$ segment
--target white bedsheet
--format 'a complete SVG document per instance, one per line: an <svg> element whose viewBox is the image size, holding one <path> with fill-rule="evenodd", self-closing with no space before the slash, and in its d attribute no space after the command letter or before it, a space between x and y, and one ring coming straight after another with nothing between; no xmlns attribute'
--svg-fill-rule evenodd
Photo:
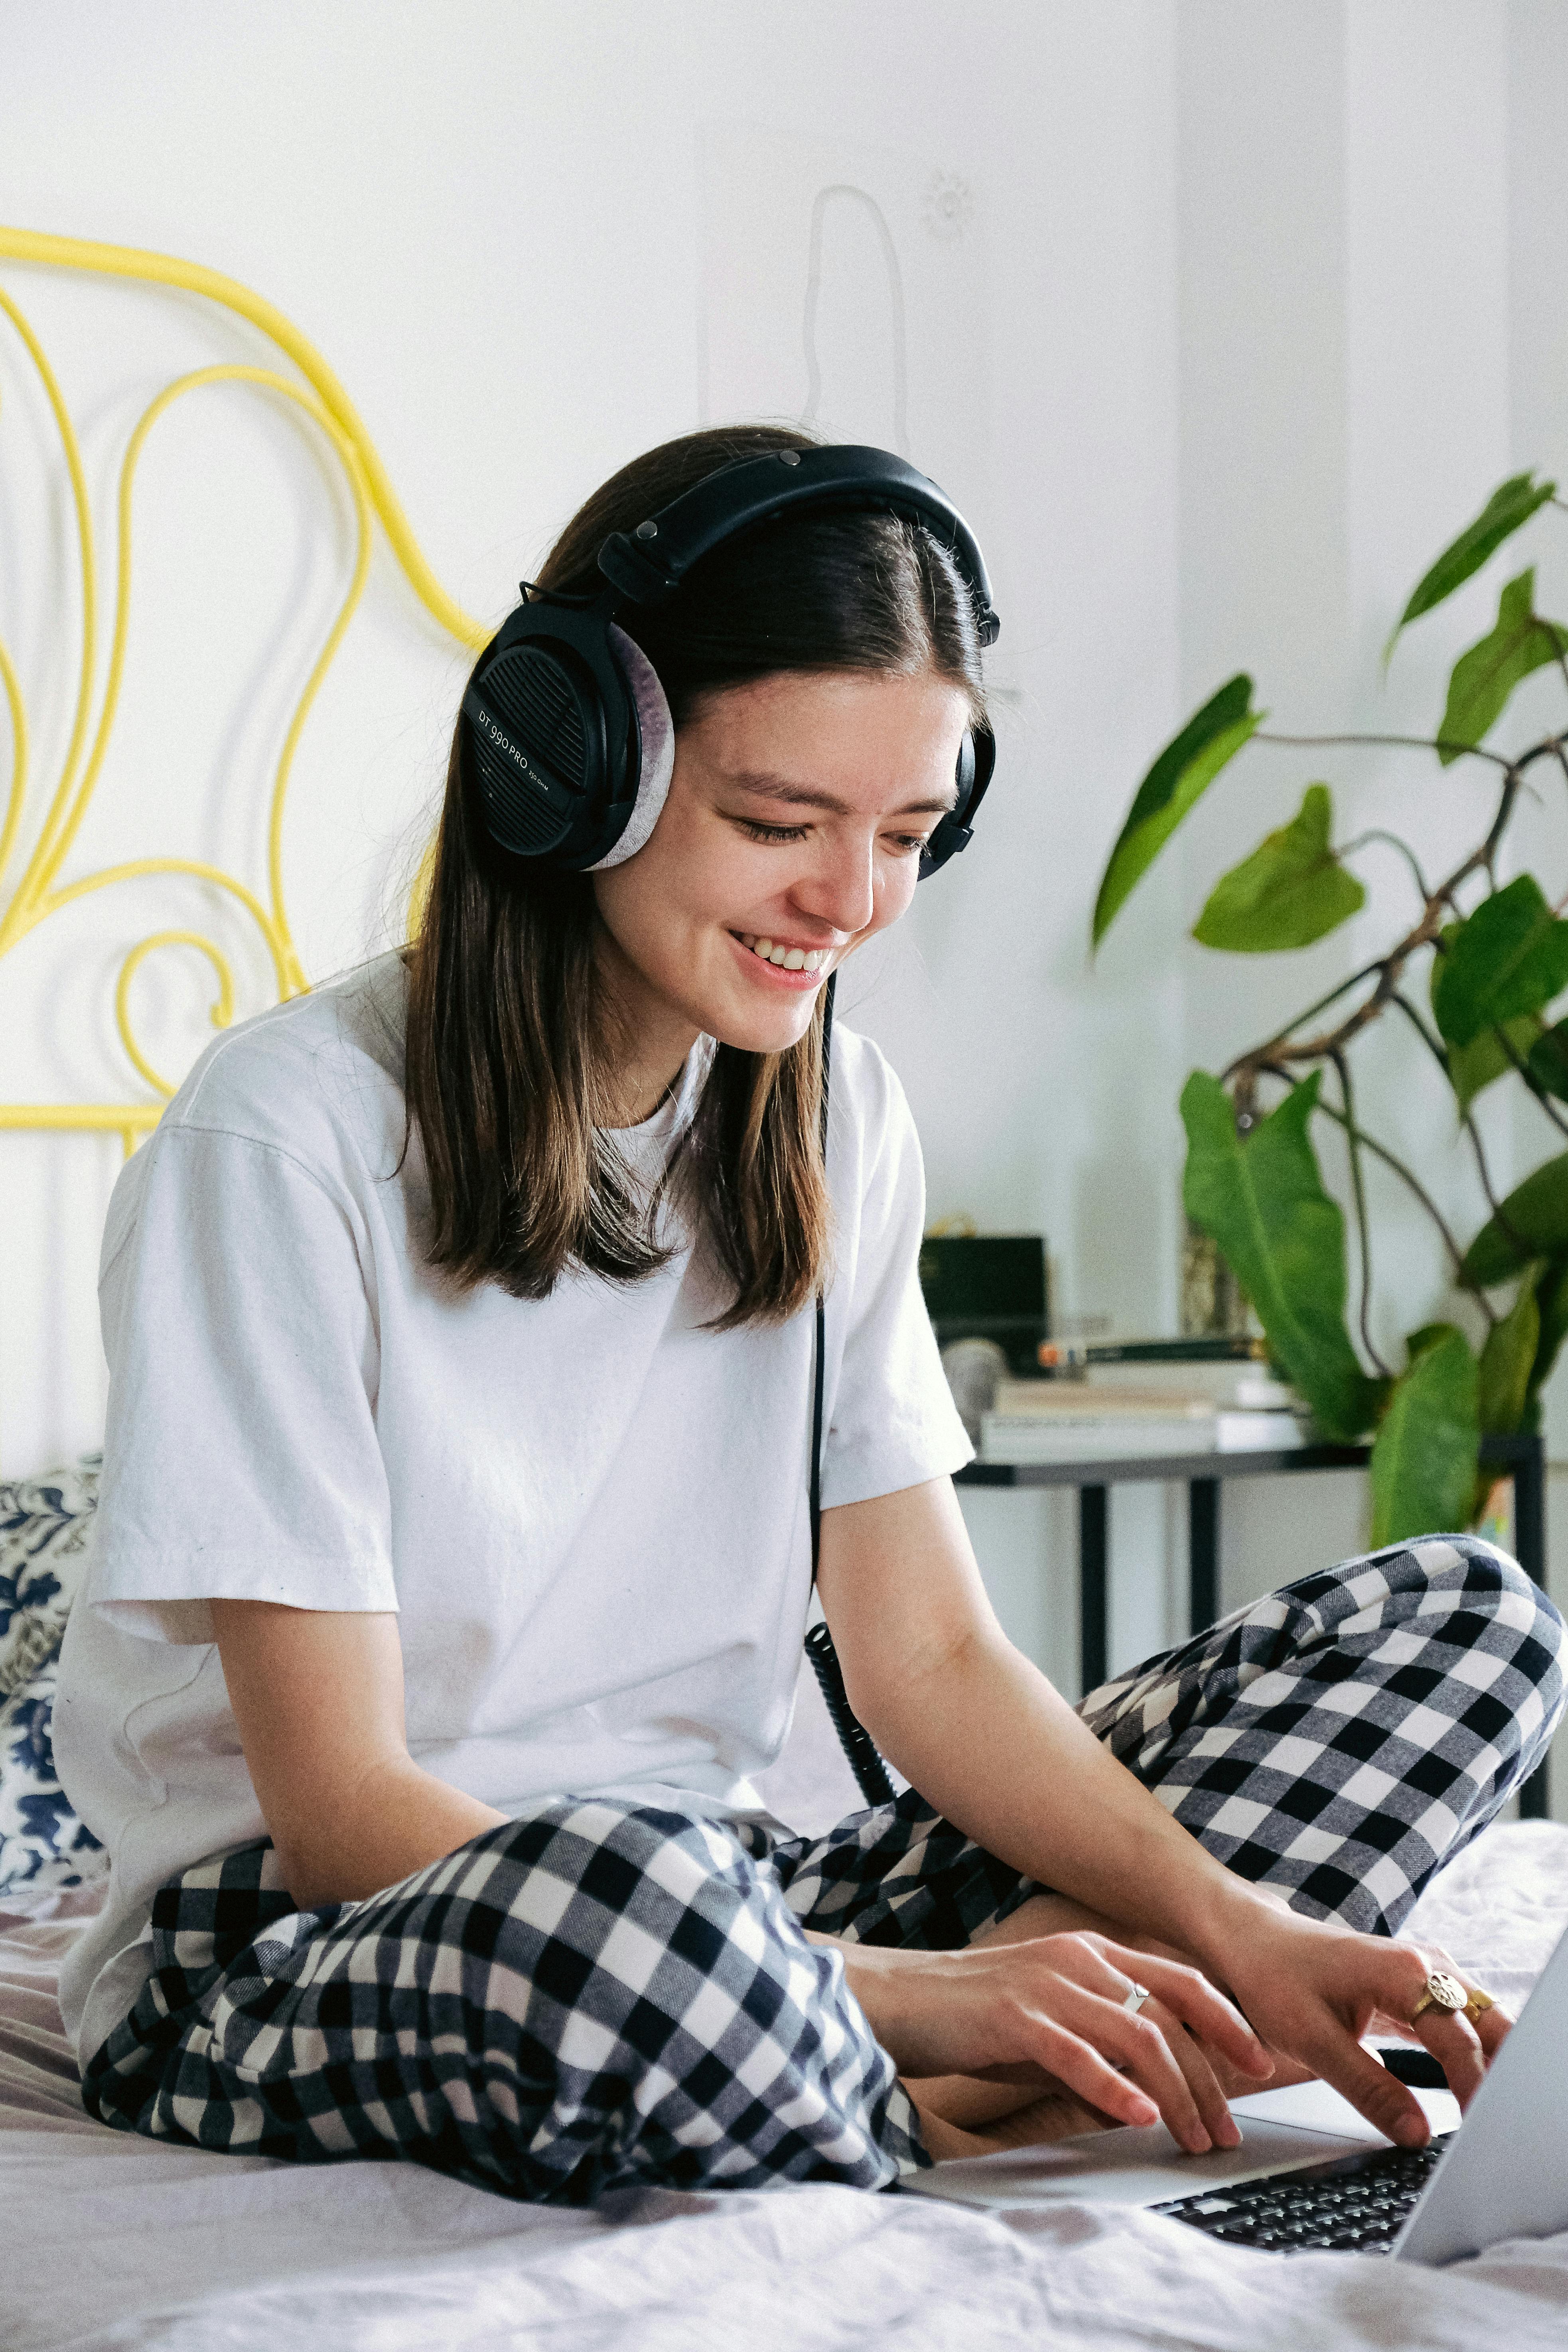
<svg viewBox="0 0 1568 2352"><path fill-rule="evenodd" d="M162 2352L309 2352L316 2346L353 2352L694 2352L888 2346L900 2352L1048 2346L1056 2352L1161 2352L1189 2345L1223 2352L1528 2352L1568 2343L1568 2237L1505 2248L1436 2276L1350 2255L1285 2259L1235 2251L1142 2214L1072 2206L1001 2219L955 2206L819 2187L707 2198L657 2193L616 2198L591 2214L526 2208L408 2167L359 2163L314 2169L157 2147L101 2130L80 2113L47 2008L47 1977L70 1924L58 1915L5 1946L10 1985L0 2000L0 2345L8 2352L96 2352L156 2347ZM1521 1999L1568 1917L1568 1829L1542 1824L1496 1828L1432 1890L1415 1924L1502 1993Z"/></svg>

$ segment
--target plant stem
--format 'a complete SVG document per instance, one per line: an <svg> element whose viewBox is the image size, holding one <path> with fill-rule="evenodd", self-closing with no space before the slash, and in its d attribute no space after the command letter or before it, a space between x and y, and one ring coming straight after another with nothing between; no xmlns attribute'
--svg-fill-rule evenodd
<svg viewBox="0 0 1568 2352"><path fill-rule="evenodd" d="M1406 860L1415 880L1418 895L1425 905L1432 895L1415 854L1408 845L1395 835L1382 828L1374 827L1369 829L1342 846L1335 855L1342 860L1368 843L1380 841L1397 849Z"/></svg>
<svg viewBox="0 0 1568 2352"><path fill-rule="evenodd" d="M1442 1069L1446 1078L1449 1076L1446 1048L1439 1037L1427 1026L1419 1012L1402 993L1395 992L1390 1000L1405 1014Z"/></svg>
<svg viewBox="0 0 1568 2352"><path fill-rule="evenodd" d="M1518 1053L1511 1041L1500 1027L1495 1033L1505 1054L1523 1080L1543 1113L1563 1137L1568 1138L1568 1124L1553 1107L1545 1092L1529 1071L1526 1062Z"/></svg>
<svg viewBox="0 0 1568 2352"><path fill-rule="evenodd" d="M1459 1118L1474 1151L1479 1177L1493 1218L1506 1236L1527 1260L1534 1254L1534 1246L1510 1222L1491 1181L1479 1129L1468 1107L1459 1106ZM1428 1031L1415 1009L1401 995L1394 1000L1409 1018L1452 1082L1447 1067L1447 1055L1440 1040ZM1494 1026L1494 1033L1506 1052L1510 1044L1500 1029Z"/></svg>
<svg viewBox="0 0 1568 2352"><path fill-rule="evenodd" d="M1515 1232L1506 1216L1492 1184L1479 1131L1472 1114L1467 1107L1460 1114L1463 1125L1473 1148L1479 1177L1491 1213L1516 1245L1522 1246L1522 1238Z"/></svg>
<svg viewBox="0 0 1568 2352"><path fill-rule="evenodd" d="M1460 1123L1477 1157L1477 1172L1486 1197L1486 1205L1502 1223L1502 1229L1511 1242L1519 1242L1519 1236L1502 1213L1502 1202L1498 1200L1486 1162L1486 1152L1481 1145L1481 1133L1468 1107L1454 1095L1460 1115ZM1448 1052L1440 1037L1435 1037L1407 997L1395 996L1394 1003L1413 1028L1452 1087L1453 1075L1448 1067Z"/></svg>
<svg viewBox="0 0 1568 2352"><path fill-rule="evenodd" d="M1440 1211L1412 1171L1385 1147L1363 1130L1357 1129L1357 1139L1362 1147L1384 1162L1399 1177L1431 1216L1452 1259L1458 1286L1476 1297L1491 1322L1498 1320L1483 1294L1477 1290L1463 1277L1463 1253ZM1317 1108L1338 1124L1348 1129L1350 1123L1343 1113L1320 1098ZM1287 1078L1289 1074L1276 1071L1275 1075Z"/></svg>
<svg viewBox="0 0 1568 2352"><path fill-rule="evenodd" d="M1359 1326L1363 1341L1372 1361L1385 1378L1394 1377L1374 1344L1370 1332L1371 1248L1361 1152L1361 1138L1355 1120L1353 1099L1347 1059L1343 1054L1336 1051L1331 1057L1339 1078L1348 1143L1360 1255Z"/></svg>
<svg viewBox="0 0 1568 2352"><path fill-rule="evenodd" d="M1448 750L1458 755L1470 755L1488 760L1506 770L1510 764L1506 757L1474 745L1454 742L1446 739L1415 738L1400 735L1360 733L1315 736L1288 735L1257 730L1251 740L1260 743L1296 748L1373 747L1398 748L1417 748L1437 751Z"/></svg>
<svg viewBox="0 0 1568 2352"><path fill-rule="evenodd" d="M1491 1213L1500 1220L1510 1239L1522 1247L1521 1237L1509 1226L1492 1185L1479 1130L1468 1106L1458 1105L1458 1117L1472 1146L1480 1181ZM1417 1011L1404 995L1396 993L1391 1001L1405 1013L1443 1071L1451 1087L1453 1082L1444 1044L1426 1025Z"/></svg>
<svg viewBox="0 0 1568 2352"><path fill-rule="evenodd" d="M1266 1058L1274 1047L1285 1045L1292 1030L1328 1008L1354 988L1382 971L1384 960L1379 959L1363 967L1304 1010L1269 1045L1254 1049L1237 1057L1221 1073L1222 1083L1247 1067L1261 1068L1268 1066Z"/></svg>

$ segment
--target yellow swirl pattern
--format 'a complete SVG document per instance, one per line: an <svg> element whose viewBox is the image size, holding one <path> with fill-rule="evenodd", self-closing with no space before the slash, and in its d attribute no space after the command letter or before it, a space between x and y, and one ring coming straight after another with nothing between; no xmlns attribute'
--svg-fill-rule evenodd
<svg viewBox="0 0 1568 2352"><path fill-rule="evenodd" d="M205 936L193 931L174 929L152 935L131 950L122 962L115 997L117 1024L128 1054L139 1073L165 1101L174 1095L176 1087L160 1075L141 1052L135 1038L129 1014L129 989L136 969L147 955L163 946L182 943L196 948L211 961L218 978L219 994L211 1010L211 1020L216 1028L226 1027L232 1018L234 996L231 967L220 950Z"/></svg>
<svg viewBox="0 0 1568 2352"><path fill-rule="evenodd" d="M143 412L127 446L120 472L116 590L108 672L94 726L93 686L98 640L98 586L93 520L79 441L56 375L34 330L11 295L0 286L0 310L21 343L45 393L69 480L77 549L81 615L79 676L69 740L32 852L0 919L0 958L59 909L93 893L153 876L174 875L219 889L244 908L268 949L279 1001L309 988L289 926L283 889L282 848L285 806L294 760L307 719L363 593L377 520L411 589L439 625L464 646L478 650L489 633L446 594L419 550L383 464L343 388L320 354L282 312L237 281L174 257L0 226L0 257L166 285L204 296L259 328L304 380L250 364L215 365L186 373L166 386ZM174 403L195 389L227 383L247 385L285 400L322 434L342 468L356 514L355 562L350 583L289 719L274 773L268 814L266 898L218 866L192 858L163 856L122 862L60 885L56 879L81 829L104 768L123 680L132 590L132 499L136 467L153 427ZM235 992L230 963L215 940L197 929L157 931L132 947L121 961L115 994L116 1023L128 1059L153 1099L62 1104L0 1104L0 1129L117 1131L128 1150L154 1126L174 1087L155 1068L137 1038L131 1010L131 981L145 958L164 948L193 947L211 963L219 985L210 1017L221 1028L233 1017ZM4 640L0 638L0 673L10 735L11 774L0 831L0 883L19 839L29 793L29 736L22 683Z"/></svg>

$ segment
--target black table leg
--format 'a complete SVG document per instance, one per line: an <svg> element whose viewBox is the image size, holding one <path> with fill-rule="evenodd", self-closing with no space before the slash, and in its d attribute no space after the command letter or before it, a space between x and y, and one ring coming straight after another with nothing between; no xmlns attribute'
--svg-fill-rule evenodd
<svg viewBox="0 0 1568 2352"><path fill-rule="evenodd" d="M1542 1437L1531 1438L1527 1454L1512 1469L1514 1501L1514 1540L1519 1563L1543 1591L1546 1588L1544 1444ZM1521 1819L1543 1819L1549 1816L1549 1764L1544 1759L1521 1789L1519 1801Z"/></svg>
<svg viewBox="0 0 1568 2352"><path fill-rule="evenodd" d="M1213 1477L1195 1477L1189 1481L1189 1632L1195 1636L1215 1622L1219 1614L1219 1560L1220 1480Z"/></svg>
<svg viewBox="0 0 1568 2352"><path fill-rule="evenodd" d="M1100 1686L1108 1676L1108 1489L1103 1486L1085 1486L1079 1489L1079 1529L1080 1686L1084 1696Z"/></svg>

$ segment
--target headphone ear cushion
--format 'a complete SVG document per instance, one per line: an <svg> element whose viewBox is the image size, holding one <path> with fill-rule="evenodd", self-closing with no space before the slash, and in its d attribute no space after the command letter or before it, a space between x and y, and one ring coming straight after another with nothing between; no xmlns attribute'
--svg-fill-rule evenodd
<svg viewBox="0 0 1568 2352"><path fill-rule="evenodd" d="M626 861L647 844L665 803L673 768L675 730L668 702L654 668L634 639L612 623L606 631L615 658L625 677L637 711L642 745L640 770L632 813L613 848L586 871L606 870Z"/></svg>

